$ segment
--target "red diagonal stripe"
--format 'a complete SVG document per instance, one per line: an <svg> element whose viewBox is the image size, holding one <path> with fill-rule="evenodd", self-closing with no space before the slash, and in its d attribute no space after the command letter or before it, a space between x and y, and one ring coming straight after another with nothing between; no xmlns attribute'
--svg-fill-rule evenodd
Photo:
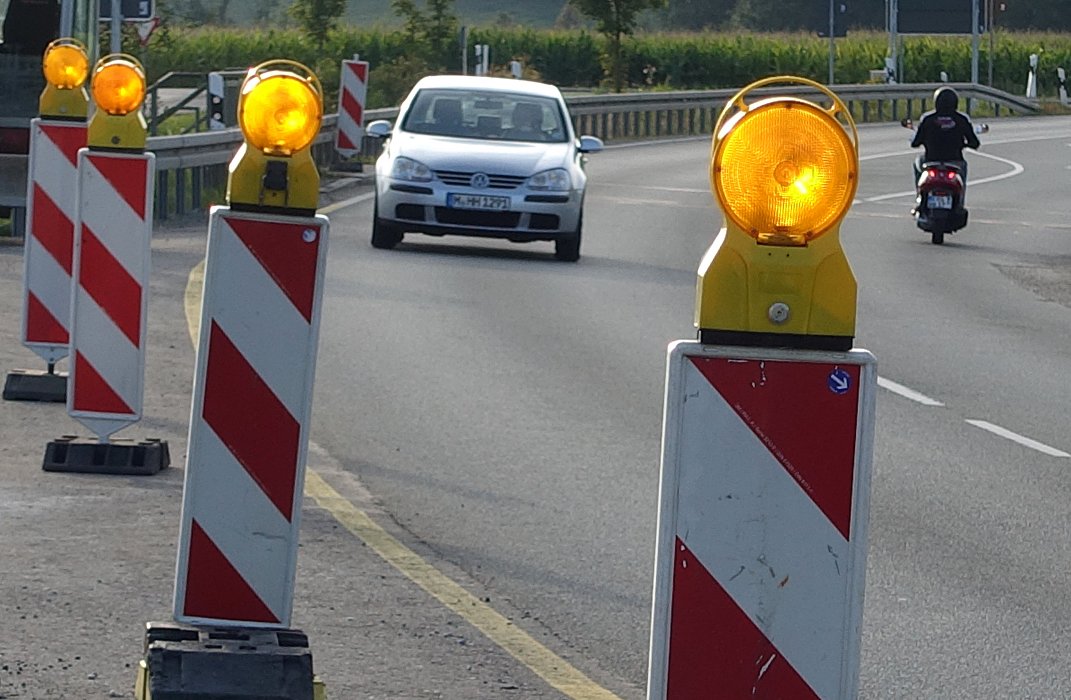
<svg viewBox="0 0 1071 700"><path fill-rule="evenodd" d="M211 326L202 414L203 418L288 521L291 519L299 448L299 424L248 362L229 338L213 319Z"/></svg>
<svg viewBox="0 0 1071 700"><path fill-rule="evenodd" d="M74 225L70 218L59 208L55 202L36 181L33 185L33 209L32 234L70 277L72 270L72 264L74 237Z"/></svg>
<svg viewBox="0 0 1071 700"><path fill-rule="evenodd" d="M340 129L337 134L338 147L342 149L358 150L349 137Z"/></svg>
<svg viewBox="0 0 1071 700"><path fill-rule="evenodd" d="M199 524L193 519L191 526L189 553L187 564L185 596L183 603L183 613L187 616L214 619L269 623L280 623L278 619L228 560Z"/></svg>
<svg viewBox="0 0 1071 700"><path fill-rule="evenodd" d="M49 140L53 142L56 146L69 161L72 166L77 167L77 153L80 148L85 147L87 139L87 130L86 125L49 125L42 122L40 126L42 132Z"/></svg>
<svg viewBox="0 0 1071 700"><path fill-rule="evenodd" d="M844 537L849 540L853 488L858 391L860 375L858 366L840 366L829 363L740 360L692 357L692 362L797 482ZM850 389L841 395L829 389L830 374L838 367L847 372L851 379Z"/></svg>
<svg viewBox="0 0 1071 700"><path fill-rule="evenodd" d="M141 315L141 286L106 248L87 226L83 225L82 229L79 274L79 284L95 301L135 347L140 347Z"/></svg>
<svg viewBox="0 0 1071 700"><path fill-rule="evenodd" d="M817 700L818 696L775 646L678 538L674 565L666 699L670 700L723 699L751 698L773 700Z"/></svg>
<svg viewBox="0 0 1071 700"><path fill-rule="evenodd" d="M123 158L106 155L90 153L89 160L105 179L140 218L145 220L147 180L147 159L135 158Z"/></svg>
<svg viewBox="0 0 1071 700"><path fill-rule="evenodd" d="M343 111L350 116L357 125L362 125L362 105L356 99L352 93L344 92L342 98Z"/></svg>
<svg viewBox="0 0 1071 700"><path fill-rule="evenodd" d="M48 343L65 346L68 342L68 333L66 329L44 305L34 293L28 291L26 314L26 342L43 343Z"/></svg>
<svg viewBox="0 0 1071 700"><path fill-rule="evenodd" d="M135 413L112 388L97 370L86 360L82 354L74 352L74 393L72 406L74 410L104 413L129 414Z"/></svg>
<svg viewBox="0 0 1071 700"><path fill-rule="evenodd" d="M367 78L368 62L347 62L346 65L357 78L360 82L365 83L367 82Z"/></svg>
<svg viewBox="0 0 1071 700"><path fill-rule="evenodd" d="M317 259L322 232L316 227L311 229L308 225L247 220L236 218L225 218L227 223L237 236L261 264L307 321L311 321L312 309L315 291ZM310 243L302 238L307 230L313 230L316 236Z"/></svg>

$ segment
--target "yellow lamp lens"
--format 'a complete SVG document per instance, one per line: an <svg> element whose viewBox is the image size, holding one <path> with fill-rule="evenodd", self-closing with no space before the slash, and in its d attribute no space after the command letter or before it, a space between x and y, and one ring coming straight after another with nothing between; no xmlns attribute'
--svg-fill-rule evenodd
<svg viewBox="0 0 1071 700"><path fill-rule="evenodd" d="M244 85L238 109L238 121L247 141L256 148L266 153L276 155L289 155L308 146L318 133L322 117L322 107L319 95L307 81L289 72L274 71L249 78Z"/></svg>
<svg viewBox="0 0 1071 700"><path fill-rule="evenodd" d="M718 199L730 220L761 243L788 245L803 245L824 233L840 220L852 202L857 184L857 160L854 147L845 130L837 120L814 104L793 98L778 98L757 103L726 122L712 162L712 177Z"/></svg>
<svg viewBox="0 0 1071 700"><path fill-rule="evenodd" d="M89 69L89 63L87 55L81 47L71 44L54 44L49 47L44 56L43 63L43 72L48 83L59 89L72 89L79 88L87 80Z"/></svg>
<svg viewBox="0 0 1071 700"><path fill-rule="evenodd" d="M97 68L94 75L91 88L93 98L97 106L109 114L122 116L137 110L141 107L145 95L146 87L144 75L138 66L126 60L118 59L103 63Z"/></svg>

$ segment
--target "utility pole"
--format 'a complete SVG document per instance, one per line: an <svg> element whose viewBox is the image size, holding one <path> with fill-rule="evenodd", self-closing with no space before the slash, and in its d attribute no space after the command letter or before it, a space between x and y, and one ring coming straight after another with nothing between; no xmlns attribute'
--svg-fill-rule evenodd
<svg viewBox="0 0 1071 700"><path fill-rule="evenodd" d="M830 0L829 5L828 27L829 45L829 51L828 66L829 78L828 83L831 87L834 83L835 63L835 4L836 0Z"/></svg>

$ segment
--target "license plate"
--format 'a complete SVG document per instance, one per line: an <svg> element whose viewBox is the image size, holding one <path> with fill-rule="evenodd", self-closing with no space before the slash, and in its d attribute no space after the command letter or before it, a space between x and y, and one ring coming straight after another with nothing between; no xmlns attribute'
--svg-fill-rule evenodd
<svg viewBox="0 0 1071 700"><path fill-rule="evenodd" d="M510 210L510 198L503 196L479 195L452 193L448 193L447 198L447 206L451 208L483 210Z"/></svg>
<svg viewBox="0 0 1071 700"><path fill-rule="evenodd" d="M952 209L952 196L945 194L931 194L928 195L927 205L931 209Z"/></svg>

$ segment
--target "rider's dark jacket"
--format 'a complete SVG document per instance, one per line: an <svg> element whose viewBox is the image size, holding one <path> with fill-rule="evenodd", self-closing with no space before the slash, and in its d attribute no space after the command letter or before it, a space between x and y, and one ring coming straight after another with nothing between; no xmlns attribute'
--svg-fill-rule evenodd
<svg viewBox="0 0 1071 700"><path fill-rule="evenodd" d="M963 161L963 147L978 148L980 143L968 116L955 110L947 111L934 110L925 114L919 124L911 145L913 147L925 146L924 161Z"/></svg>

